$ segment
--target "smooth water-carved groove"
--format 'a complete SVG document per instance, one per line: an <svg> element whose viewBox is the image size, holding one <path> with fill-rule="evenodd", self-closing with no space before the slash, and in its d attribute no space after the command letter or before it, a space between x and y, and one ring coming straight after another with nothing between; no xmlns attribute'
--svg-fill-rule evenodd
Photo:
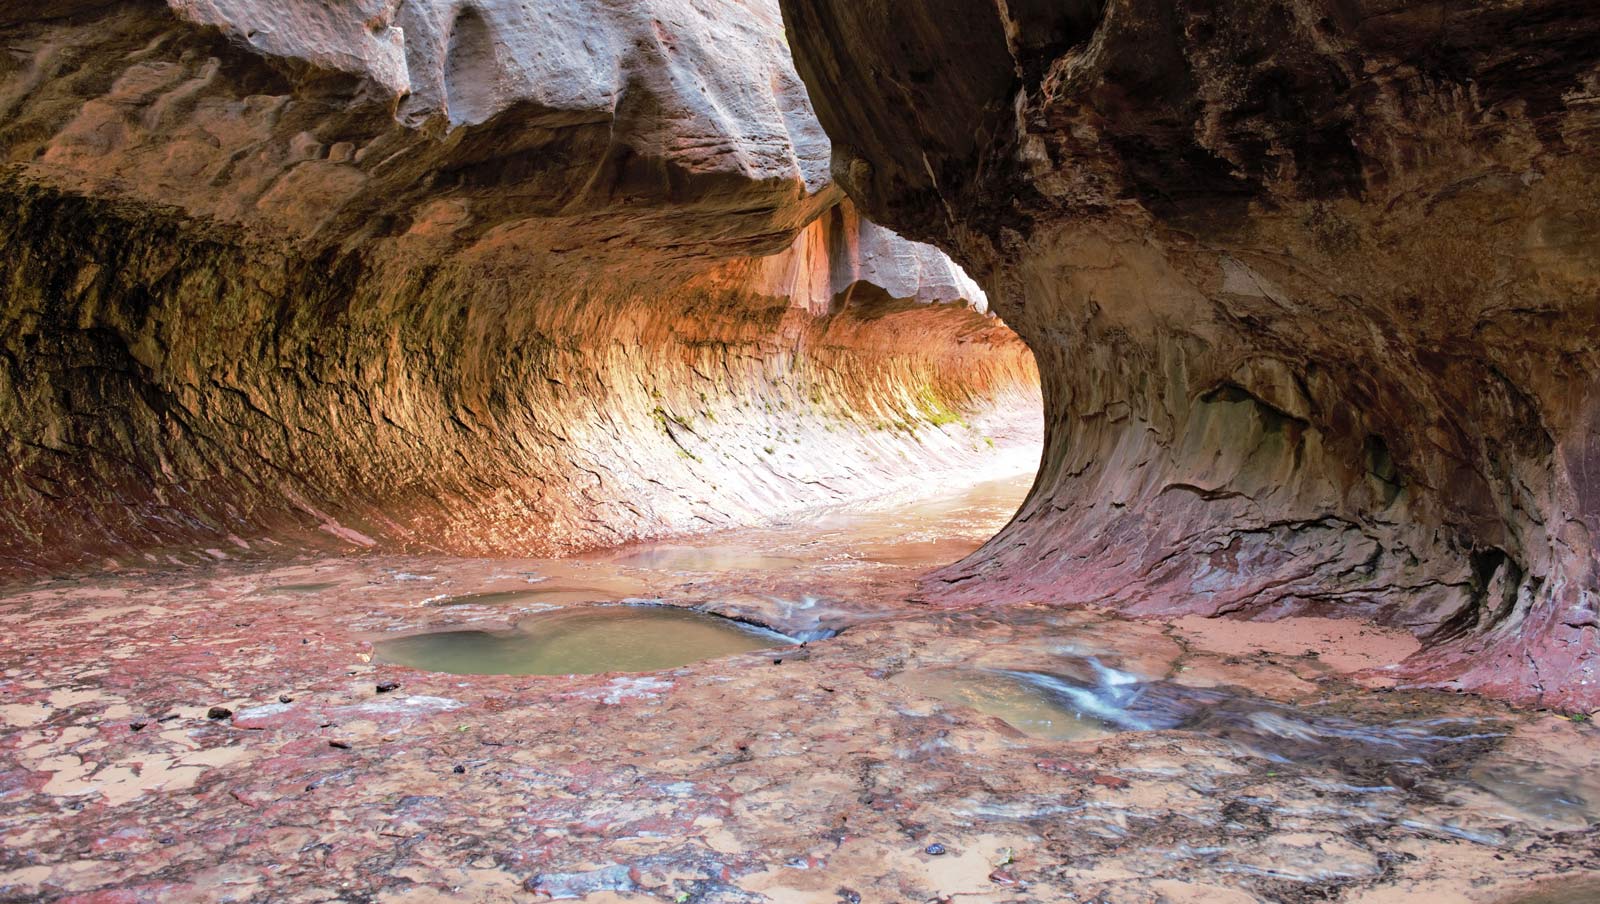
<svg viewBox="0 0 1600 904"><path fill-rule="evenodd" d="M501 78L494 45L495 39L481 13L469 5L458 14L450 31L443 76L446 109L452 126L481 123L496 113L496 94Z"/></svg>

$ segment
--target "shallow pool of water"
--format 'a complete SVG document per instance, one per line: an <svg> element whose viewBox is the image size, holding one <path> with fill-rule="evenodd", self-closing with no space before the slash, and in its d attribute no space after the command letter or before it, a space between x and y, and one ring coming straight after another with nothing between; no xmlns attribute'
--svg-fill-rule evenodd
<svg viewBox="0 0 1600 904"><path fill-rule="evenodd" d="M523 619L510 631L452 631L413 635L378 642L375 646L378 661L431 671L464 674L558 675L656 671L711 658L791 644L791 640L780 634L700 612L665 606L600 606L557 610Z"/></svg>
<svg viewBox="0 0 1600 904"><path fill-rule="evenodd" d="M339 586L339 581L327 581L325 582L310 582L278 584L262 589L262 593L295 594L315 594Z"/></svg>
<svg viewBox="0 0 1600 904"><path fill-rule="evenodd" d="M977 550L982 544L982 540L963 538L932 540L882 541L862 544L858 554L867 561L889 565L927 568L956 562Z"/></svg>
<svg viewBox="0 0 1600 904"><path fill-rule="evenodd" d="M810 523L829 541L847 546L855 557L868 562L904 567L931 568L956 562L978 549L1017 509L1031 484L1031 472L984 482L948 497L918 500L889 507L853 507L819 516Z"/></svg>
<svg viewBox="0 0 1600 904"><path fill-rule="evenodd" d="M1015 513L1032 484L1034 471L1029 470L981 482L950 495L916 499L889 506L872 505L847 507L810 518L808 524L820 531L836 531L847 537L862 539L897 538L908 532L924 532L932 535L956 532L981 534L985 539Z"/></svg>

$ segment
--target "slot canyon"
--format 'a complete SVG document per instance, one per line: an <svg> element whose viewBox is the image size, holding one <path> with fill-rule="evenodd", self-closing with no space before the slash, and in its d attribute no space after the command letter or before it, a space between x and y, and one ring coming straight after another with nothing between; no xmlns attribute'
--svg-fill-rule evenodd
<svg viewBox="0 0 1600 904"><path fill-rule="evenodd" d="M1600 204L1600 14L1574 0L59 0L0 12L0 878L0 904L592 902L1597 904L1600 896Z"/></svg>

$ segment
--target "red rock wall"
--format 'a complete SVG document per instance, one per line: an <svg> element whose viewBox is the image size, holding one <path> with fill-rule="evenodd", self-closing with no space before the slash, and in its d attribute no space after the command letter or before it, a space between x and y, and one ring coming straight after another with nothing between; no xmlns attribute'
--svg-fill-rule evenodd
<svg viewBox="0 0 1600 904"><path fill-rule="evenodd" d="M872 218L950 250L988 289L993 306L1035 349L1044 378L1048 437L1044 473L1019 518L979 554L941 576L952 599L1112 604L1131 612L1273 617L1296 613L1355 613L1409 628L1430 643L1408 666L1412 679L1559 707L1600 705L1600 582L1594 538L1600 515L1593 461L1600 446L1600 167L1600 22L1580 3L1268 2L930 3L783 0L797 63L835 146L834 174Z"/></svg>
<svg viewBox="0 0 1600 904"><path fill-rule="evenodd" d="M1038 405L1032 361L1008 329L957 304L815 316L786 298L755 293L772 262L730 263L675 286L475 268L466 260L423 273L355 253L311 258L138 210L13 185L0 228L0 280L9 294L0 411L8 436L0 568L21 573L115 557L131 562L193 560L196 545L232 557L296 548L380 548L472 554L546 554L674 531L743 524L904 482L920 468L982 466L985 412L1003 398L1025 411ZM972 426L945 423L950 411L962 411Z"/></svg>
<svg viewBox="0 0 1600 904"><path fill-rule="evenodd" d="M538 22L522 6L484 5L465 37L428 31L437 7L402 6L410 30L359 21L360 9L288 2L271 17L252 3L178 4L78 4L0 20L7 49L0 75L0 146L10 164L0 185L0 577L116 563L157 564L330 548L539 555L669 532L743 524L921 478L943 467L982 467L992 411L1037 412L1037 375L1026 347L981 308L979 293L940 253L863 222L826 178L828 148L783 51L775 10L757 5L736 19L698 8L630 38L639 10L605 9L561 20L595 29L591 72L535 54ZM434 52L487 34L496 50L468 111L445 95L463 66Z"/></svg>

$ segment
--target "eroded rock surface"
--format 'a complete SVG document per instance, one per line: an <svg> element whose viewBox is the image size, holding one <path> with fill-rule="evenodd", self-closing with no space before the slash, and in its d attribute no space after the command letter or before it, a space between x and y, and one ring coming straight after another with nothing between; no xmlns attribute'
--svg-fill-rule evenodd
<svg viewBox="0 0 1600 904"><path fill-rule="evenodd" d="M1037 391L1031 356L1007 329L982 313L982 293L939 252L862 221L828 178L829 147L789 60L774 2L352 3L175 0L171 4L75 2L0 14L0 287L1 575L80 565L232 557L309 546L542 554L673 531L748 522L917 478L917 468L981 464L995 402L1027 406Z"/></svg>
<svg viewBox="0 0 1600 904"><path fill-rule="evenodd" d="M953 251L1037 353L1046 390L1046 470L1020 517L980 554L942 575L954 599L1020 597L1113 604L1128 612L1275 617L1300 613L1354 612L1414 631L1429 645L1412 663L1415 680L1573 708L1600 701L1600 584L1594 535L1600 524L1600 268L1600 103L1600 23L1583 4L1545 0L1518 2L1008 2L892 3L881 0L783 0L792 47L835 148L834 173L873 219Z"/></svg>
<svg viewBox="0 0 1600 904"><path fill-rule="evenodd" d="M552 561L373 555L291 563L224 563L172 573L42 581L0 600L0 790L0 902L262 902L641 902L1114 901L1124 904L1300 902L1502 904L1535 880L1569 891L1593 883L1600 844L1600 731L1593 724L1430 692L1383 690L1382 667L1415 645L1407 633L1347 620L1303 618L1227 637L1216 620L1130 621L1110 612L1021 604L956 612L905 606L935 548L975 549L1002 523L1027 487L1028 473L1010 485L896 507L846 505L830 518ZM385 663L388 640L425 631L491 631L552 616L538 588L594 587L590 601L562 601L570 610L634 595L763 622L786 632L845 627L837 636L650 673L561 676L437 674ZM1066 740L982 699L949 699L938 677L1024 676L1073 695L1036 715L1099 724L1087 737Z"/></svg>

